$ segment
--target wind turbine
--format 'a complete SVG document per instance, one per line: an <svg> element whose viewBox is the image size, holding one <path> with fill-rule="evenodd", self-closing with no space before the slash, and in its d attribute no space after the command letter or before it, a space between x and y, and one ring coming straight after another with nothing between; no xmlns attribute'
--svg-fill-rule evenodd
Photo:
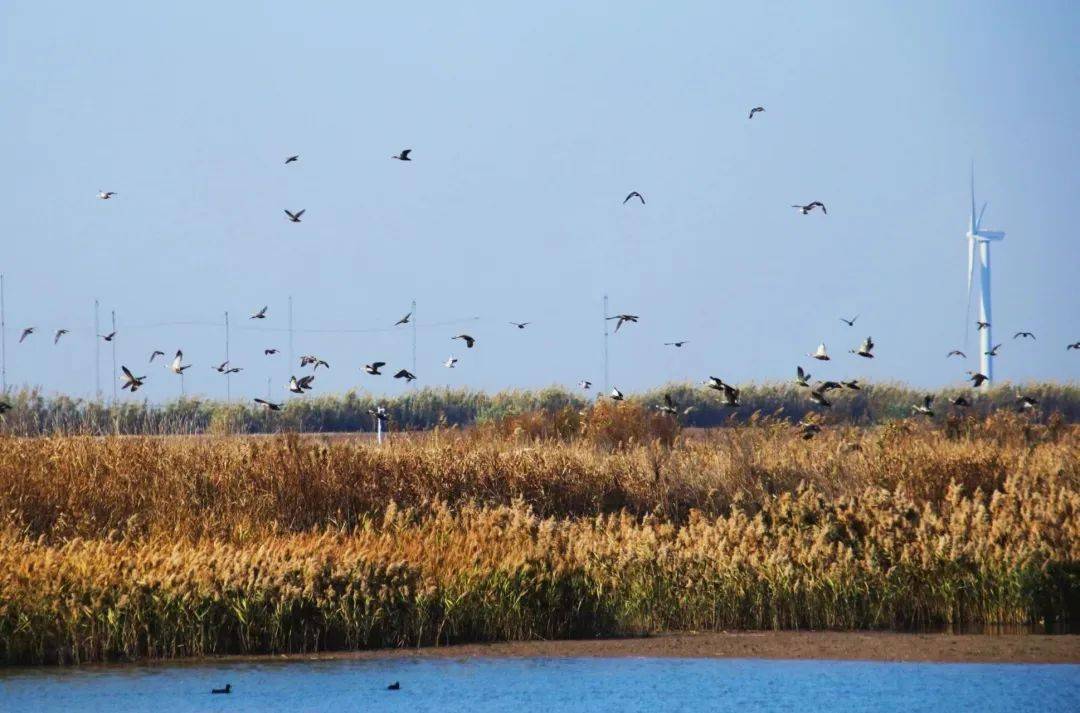
<svg viewBox="0 0 1080 713"><path fill-rule="evenodd" d="M993 356L989 353L992 348L991 278L990 243L1003 240L1006 234L1002 231L985 230L980 226L986 207L985 202L976 217L974 186L974 171L972 165L971 178L971 211L967 235L968 241L968 280L967 285L968 307L968 316L970 316L970 300L975 267L976 244L978 248L980 297L979 312L979 322L986 324L979 331L980 372L986 376L990 384L993 379Z"/></svg>

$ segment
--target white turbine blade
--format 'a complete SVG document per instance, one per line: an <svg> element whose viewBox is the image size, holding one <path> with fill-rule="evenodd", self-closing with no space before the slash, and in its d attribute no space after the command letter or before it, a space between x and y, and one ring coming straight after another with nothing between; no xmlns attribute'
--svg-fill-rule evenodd
<svg viewBox="0 0 1080 713"><path fill-rule="evenodd" d="M974 233L976 229L975 200L974 189L974 162L973 159L971 163L970 183L971 212L969 226L970 232Z"/></svg>
<svg viewBox="0 0 1080 713"><path fill-rule="evenodd" d="M978 232L985 211L988 204L985 201L979 213L975 223L975 231L973 232Z"/></svg>

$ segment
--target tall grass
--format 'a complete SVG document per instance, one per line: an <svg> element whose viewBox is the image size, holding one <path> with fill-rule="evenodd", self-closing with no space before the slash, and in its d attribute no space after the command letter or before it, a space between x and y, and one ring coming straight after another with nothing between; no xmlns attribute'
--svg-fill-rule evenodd
<svg viewBox="0 0 1080 713"><path fill-rule="evenodd" d="M787 421L766 417L722 429L689 432L642 404L606 404L581 412L571 407L516 415L468 429L395 436L380 448L369 441L290 435L266 437L0 437L0 659L13 663L91 661L128 657L275 652L733 628L881 628L905 630L990 623L1080 624L1080 427L1053 418L1042 424L1012 412L935 422L911 419L875 426L829 425L811 441Z"/></svg>

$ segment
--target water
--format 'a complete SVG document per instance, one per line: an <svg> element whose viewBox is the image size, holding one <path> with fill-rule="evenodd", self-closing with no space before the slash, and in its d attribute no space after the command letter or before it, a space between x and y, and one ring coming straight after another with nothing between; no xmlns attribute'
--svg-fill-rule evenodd
<svg viewBox="0 0 1080 713"><path fill-rule="evenodd" d="M416 659L309 661L19 669L0 669L0 711L153 711L159 713L202 711L469 711L558 712L565 711L695 711L836 711L917 712L1080 711L1080 665L950 664L715 659L583 658L491 659L460 660ZM210 688L232 683L231 695L210 695ZM401 691L385 690L393 681L401 681Z"/></svg>

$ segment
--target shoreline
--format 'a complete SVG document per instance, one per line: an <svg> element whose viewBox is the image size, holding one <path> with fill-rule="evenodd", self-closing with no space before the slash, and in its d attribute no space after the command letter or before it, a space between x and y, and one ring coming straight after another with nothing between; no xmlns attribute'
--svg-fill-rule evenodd
<svg viewBox="0 0 1080 713"><path fill-rule="evenodd" d="M420 659L553 658L648 658L816 660L935 663L1080 664L1080 634L944 634L930 633L799 631L734 631L713 633L675 632L643 637L602 639L477 643L432 647L280 654L230 655L84 664L82 668L135 665L148 666L194 666L215 663L263 663L276 662ZM14 668L47 668L38 666Z"/></svg>

